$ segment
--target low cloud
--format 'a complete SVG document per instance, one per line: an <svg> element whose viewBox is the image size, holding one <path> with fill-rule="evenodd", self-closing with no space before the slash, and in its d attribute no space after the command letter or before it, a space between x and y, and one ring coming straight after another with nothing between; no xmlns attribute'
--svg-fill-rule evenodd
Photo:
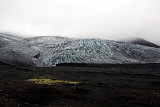
<svg viewBox="0 0 160 107"><path fill-rule="evenodd" d="M89 38L115 39L115 40L119 39L136 37L140 37L160 44L160 5L160 0L0 0L0 32L9 32L27 36L50 35L55 35L72 37Z"/></svg>

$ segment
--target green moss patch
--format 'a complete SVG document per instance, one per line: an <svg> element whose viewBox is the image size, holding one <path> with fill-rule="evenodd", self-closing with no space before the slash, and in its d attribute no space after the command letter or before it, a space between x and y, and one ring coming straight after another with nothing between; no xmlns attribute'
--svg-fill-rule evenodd
<svg viewBox="0 0 160 107"><path fill-rule="evenodd" d="M29 82L33 82L37 84L43 84L50 85L63 84L79 84L80 82L69 81L65 80L54 80L50 79L46 78L48 79L43 78L41 79L29 79L25 81Z"/></svg>

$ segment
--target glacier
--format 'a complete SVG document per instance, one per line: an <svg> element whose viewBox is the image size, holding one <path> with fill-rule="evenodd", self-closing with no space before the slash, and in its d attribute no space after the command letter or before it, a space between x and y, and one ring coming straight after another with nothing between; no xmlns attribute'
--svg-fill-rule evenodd
<svg viewBox="0 0 160 107"><path fill-rule="evenodd" d="M60 63L90 63L109 64L113 64L134 63L160 63L160 48L149 47L131 43L120 42L111 40L99 39L80 39L63 37L55 36L44 36L27 38L23 38L2 33L0 33L0 62L2 62L13 65L30 65L40 67L50 67Z"/></svg>

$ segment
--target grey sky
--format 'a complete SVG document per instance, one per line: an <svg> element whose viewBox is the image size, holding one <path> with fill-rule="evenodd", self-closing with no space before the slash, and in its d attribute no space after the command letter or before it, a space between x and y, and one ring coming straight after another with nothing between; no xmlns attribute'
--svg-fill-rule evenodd
<svg viewBox="0 0 160 107"><path fill-rule="evenodd" d="M112 39L120 39L134 37L141 37L160 44L160 0L0 0L0 32L9 32L17 34L30 36L45 35L51 35L73 37L82 37Z"/></svg>

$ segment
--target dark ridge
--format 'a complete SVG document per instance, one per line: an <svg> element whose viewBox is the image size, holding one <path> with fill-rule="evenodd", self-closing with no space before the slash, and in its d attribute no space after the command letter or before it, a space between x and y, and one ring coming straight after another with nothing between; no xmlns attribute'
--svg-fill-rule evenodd
<svg viewBox="0 0 160 107"><path fill-rule="evenodd" d="M0 65L11 65L6 63L5 63L0 61Z"/></svg>
<svg viewBox="0 0 160 107"><path fill-rule="evenodd" d="M113 68L111 67L117 68L115 67L120 68L128 68L133 67L144 68L148 67L153 68L151 67L156 68L158 68L156 67L160 68L160 63L138 63L124 64L94 64L80 63L61 63L56 65L57 66L62 66L77 67L90 67L105 68Z"/></svg>
<svg viewBox="0 0 160 107"><path fill-rule="evenodd" d="M13 63L8 62L4 62L0 61L0 66L7 66L20 67L34 67L36 66L32 63L29 63L29 64L21 62L15 61L11 62Z"/></svg>
<svg viewBox="0 0 160 107"><path fill-rule="evenodd" d="M146 46L158 48L160 48L160 46L159 46L154 43L148 41L141 38L138 38L128 41L127 42L136 44Z"/></svg>

